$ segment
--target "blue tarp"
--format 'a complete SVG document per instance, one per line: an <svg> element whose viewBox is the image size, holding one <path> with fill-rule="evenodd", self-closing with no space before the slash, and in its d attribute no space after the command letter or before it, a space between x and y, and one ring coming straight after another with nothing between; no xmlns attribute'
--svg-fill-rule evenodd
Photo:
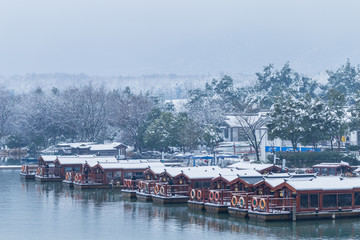
<svg viewBox="0 0 360 240"><path fill-rule="evenodd" d="M279 151L286 152L293 152L293 148L292 147L288 147L266 146L265 149L266 152L281 152ZM297 151L306 152L313 152L314 150L314 148L310 147L305 147L299 148L298 146ZM321 151L318 147L316 150L316 152L320 152Z"/></svg>
<svg viewBox="0 0 360 240"><path fill-rule="evenodd" d="M265 147L265 151L268 152L279 152L280 151L280 147L266 146Z"/></svg>

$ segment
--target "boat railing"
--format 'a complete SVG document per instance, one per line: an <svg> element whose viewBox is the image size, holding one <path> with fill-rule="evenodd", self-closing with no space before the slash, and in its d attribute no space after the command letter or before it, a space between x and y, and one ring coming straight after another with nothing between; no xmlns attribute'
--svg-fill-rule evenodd
<svg viewBox="0 0 360 240"><path fill-rule="evenodd" d="M250 208L251 204L251 200L254 195L254 192L232 192L232 194L230 202L231 207L241 208L246 209Z"/></svg>
<svg viewBox="0 0 360 240"><path fill-rule="evenodd" d="M56 172L54 167L46 167L44 166L40 167L38 166L36 171L36 175L43 177L57 177L55 176L60 175L56 173L58 172Z"/></svg>
<svg viewBox="0 0 360 240"><path fill-rule="evenodd" d="M276 198L272 195L260 195L256 196L252 196L251 201L250 209L253 211L265 212L272 213L277 213L286 211L288 212L292 211L293 207L296 203L294 198L288 197L284 197Z"/></svg>
<svg viewBox="0 0 360 240"><path fill-rule="evenodd" d="M139 186L139 182L140 182L139 180L125 179L124 178L123 184L124 188L128 190L137 190Z"/></svg>
<svg viewBox="0 0 360 240"><path fill-rule="evenodd" d="M152 180L140 180L139 182L138 191L141 192L145 193L146 194L151 194L154 190L154 186L156 185L156 181Z"/></svg>
<svg viewBox="0 0 360 240"><path fill-rule="evenodd" d="M244 194L247 192L241 191L231 191L228 189L217 189L215 190L209 190L208 193L208 200L207 202L215 204L228 205L230 205L231 199L233 194Z"/></svg>
<svg viewBox="0 0 360 240"><path fill-rule="evenodd" d="M177 196L188 196L189 194L189 190L190 188L188 184L184 184L172 185L159 183L155 185L154 190L155 195L158 195L166 197Z"/></svg>
<svg viewBox="0 0 360 240"><path fill-rule="evenodd" d="M194 188L190 190L190 197L191 201L202 202L204 203L208 201L209 191L209 189L204 189L200 188L196 189Z"/></svg>
<svg viewBox="0 0 360 240"><path fill-rule="evenodd" d="M21 173L31 175L35 175L37 172L38 165L30 165L24 164L26 165L23 165L21 169Z"/></svg>

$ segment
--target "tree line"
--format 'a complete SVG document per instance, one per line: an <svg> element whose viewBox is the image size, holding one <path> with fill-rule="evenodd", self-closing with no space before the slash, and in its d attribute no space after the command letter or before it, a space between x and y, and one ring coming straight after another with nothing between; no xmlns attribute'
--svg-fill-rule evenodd
<svg viewBox="0 0 360 240"><path fill-rule="evenodd" d="M120 141L135 147L135 151L153 150L168 151L174 148L186 152L204 144L211 152L222 139L221 129L226 114L254 113L264 109L268 109L267 127L270 138L278 138L291 141L295 150L299 143L316 147L321 141L329 141L340 146L341 138L347 131L358 130L360 110L360 68L351 64L349 60L335 71L327 71L328 77L327 83L321 84L310 78L297 72L287 63L280 69L275 69L272 64L265 66L261 72L256 73L256 81L250 86L238 86L231 77L226 75L219 79L214 79L201 88L196 88L189 91L187 101L182 111L175 111L175 106L158 95L148 93L133 93L130 88L109 90L102 86L96 88L91 84L80 87L69 87L62 90L55 88L44 90L40 88L23 94L15 94L4 87L0 89L0 135L1 143L13 147L27 147L35 151L60 142L91 141L97 142L110 141ZM258 144L255 133L257 127L247 124L243 130L249 141Z"/></svg>

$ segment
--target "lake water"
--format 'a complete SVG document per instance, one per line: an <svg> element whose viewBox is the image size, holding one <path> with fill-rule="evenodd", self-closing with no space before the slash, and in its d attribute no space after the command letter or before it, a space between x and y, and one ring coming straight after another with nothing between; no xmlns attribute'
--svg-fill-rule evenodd
<svg viewBox="0 0 360 240"><path fill-rule="evenodd" d="M19 179L19 171L11 170L0 170L0 177L1 186L0 190L0 239L94 239L140 239L155 240L164 239L227 239L306 239L316 238L329 239L360 239L360 219L332 220L294 222L273 222L267 223L231 218L227 215L218 216L190 211L186 205L178 206L163 206L122 199L120 191L104 190L91 190L83 191L66 189L61 183L38 183L34 181L24 181Z"/></svg>

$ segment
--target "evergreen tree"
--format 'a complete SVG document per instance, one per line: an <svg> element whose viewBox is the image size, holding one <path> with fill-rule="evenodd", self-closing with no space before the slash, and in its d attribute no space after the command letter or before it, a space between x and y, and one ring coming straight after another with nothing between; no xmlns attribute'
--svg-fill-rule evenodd
<svg viewBox="0 0 360 240"><path fill-rule="evenodd" d="M304 135L305 130L303 124L304 111L304 107L303 102L291 95L289 95L285 98L278 98L278 99L271 109L270 119L267 124L268 130L268 135L269 139L279 138L285 140L290 140L292 145L295 152L299 143L302 139Z"/></svg>

